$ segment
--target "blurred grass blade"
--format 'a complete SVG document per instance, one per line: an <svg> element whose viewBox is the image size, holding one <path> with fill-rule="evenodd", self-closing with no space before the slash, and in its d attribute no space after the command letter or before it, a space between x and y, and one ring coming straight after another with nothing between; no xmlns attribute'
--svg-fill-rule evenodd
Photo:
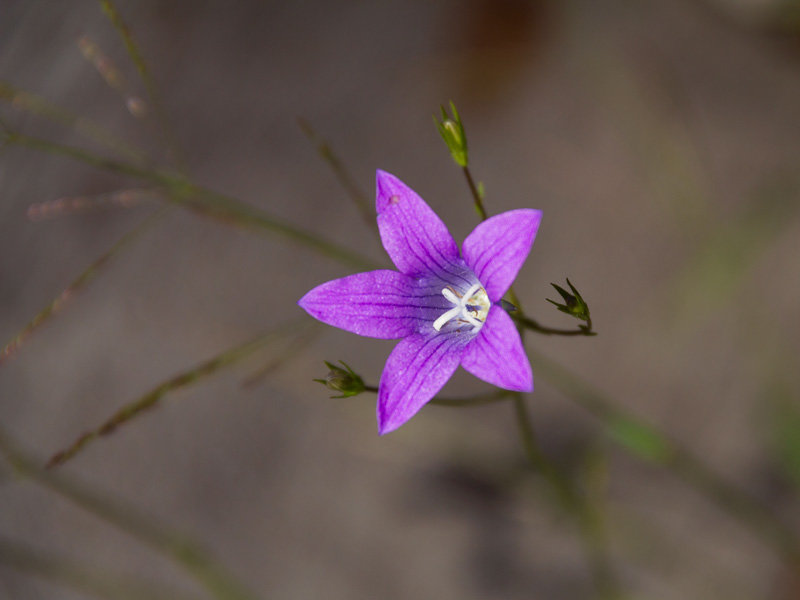
<svg viewBox="0 0 800 600"><path fill-rule="evenodd" d="M162 190L154 189L134 189L125 189L89 196L66 196L51 200L30 205L26 212L29 219L36 221L102 209L121 208L128 208L140 205L145 202L159 199Z"/></svg>
<svg viewBox="0 0 800 600"><path fill-rule="evenodd" d="M337 244L325 240L319 235L282 221L265 212L235 198L198 186L180 175L158 170L141 168L131 164L108 159L78 148L64 145L6 130L4 134L4 143L71 158L104 170L154 183L168 191L167 200L188 209L241 227L277 233L317 252L345 264L364 269L382 268L380 264Z"/></svg>
<svg viewBox="0 0 800 600"><path fill-rule="evenodd" d="M800 491L800 406L795 396L783 395L774 399L769 408L770 414L770 423L771 445L778 464L788 479L793 482L796 489Z"/></svg>
<svg viewBox="0 0 800 600"><path fill-rule="evenodd" d="M372 232L380 239L375 225L376 213L373 204L357 184L354 178L338 157L326 140L319 137L308 122L302 118L298 118L298 124L303 132L316 149L322 159L329 165L340 184L353 202L364 221Z"/></svg>
<svg viewBox="0 0 800 600"><path fill-rule="evenodd" d="M644 460L660 464L668 460L670 451L669 442L656 430L650 426L621 415L612 415L607 419L606 427L608 435L620 445L625 447L633 454Z"/></svg>
<svg viewBox="0 0 800 600"><path fill-rule="evenodd" d="M767 542L793 567L800 563L800 536L764 505L728 482L688 451L673 442L653 426L645 423L619 408L603 394L595 390L571 372L536 351L528 350L529 355L539 374L549 381L569 398L595 416L603 425L610 438L631 450L637 455L670 471L700 492Z"/></svg>
<svg viewBox="0 0 800 600"><path fill-rule="evenodd" d="M109 435L141 414L156 407L167 394L196 383L238 362L264 347L300 329L302 334L306 333L303 327L308 328L314 324L304 317L301 321L296 320L286 323L275 329L225 351L210 359L161 383L137 399L126 404L98 427L83 434L68 447L52 456L47 464L48 468L61 465L71 459L92 442L103 436Z"/></svg>
<svg viewBox="0 0 800 600"><path fill-rule="evenodd" d="M596 590L596 597L601 600L620 600L623 596L621 585L611 561L608 542L605 531L601 505L591 505L589 497L577 490L573 480L554 464L540 448L524 398L521 393L512 393L514 410L519 434L526 457L533 469L551 485L555 494L554 498L560 507L570 513L578 526L587 560Z"/></svg>
<svg viewBox="0 0 800 600"><path fill-rule="evenodd" d="M115 598L121 600L190 600L196 597L165 586L148 583L128 576L112 575L94 565L90 566L56 556L17 542L0 537L0 566L15 570L44 579L58 585L78 591L99 599Z"/></svg>
<svg viewBox="0 0 800 600"><path fill-rule="evenodd" d="M766 251L794 221L794 217L798 210L797 196L800 183L794 175L777 178L765 184L752 196L749 204L741 213L730 219L710 227L699 238L701 243L676 278L671 327L690 328L710 314L717 312L739 296L738 289L746 279L749 272Z"/></svg>
<svg viewBox="0 0 800 600"><path fill-rule="evenodd" d="M319 335L322 330L321 324L315 321L311 321L306 328L297 335L280 354L280 356L269 361L247 377L242 383L242 387L252 387L259 384L268 376L274 372L280 367L291 361L315 339Z"/></svg>
<svg viewBox="0 0 800 600"><path fill-rule="evenodd" d="M20 346L40 327L62 308L67 301L88 284L113 257L137 239L161 219L170 207L162 207L124 235L96 260L92 263L56 298L36 315L0 352L0 365L15 353Z"/></svg>
<svg viewBox="0 0 800 600"><path fill-rule="evenodd" d="M30 92L17 88L4 81L0 81L0 99L9 102L12 107L63 125L90 140L112 151L120 157L139 165L146 165L149 161L147 155L142 151L133 147L91 120L74 114Z"/></svg>
<svg viewBox="0 0 800 600"><path fill-rule="evenodd" d="M199 545L184 535L173 532L170 527L144 516L132 507L110 499L60 474L45 471L37 466L39 462L20 450L5 432L0 428L0 454L4 455L19 476L29 479L64 498L79 507L132 536L170 559L185 570L217 600L255 600L256 596L249 591L220 565Z"/></svg>
<svg viewBox="0 0 800 600"><path fill-rule="evenodd" d="M161 102L156 85L145 60L137 45L129 28L112 0L98 0L102 10L118 33L122 40L127 52L136 68L144 85L147 96L155 117L155 124L162 138L162 142L169 156L171 162L183 171L183 160L173 131L170 126Z"/></svg>

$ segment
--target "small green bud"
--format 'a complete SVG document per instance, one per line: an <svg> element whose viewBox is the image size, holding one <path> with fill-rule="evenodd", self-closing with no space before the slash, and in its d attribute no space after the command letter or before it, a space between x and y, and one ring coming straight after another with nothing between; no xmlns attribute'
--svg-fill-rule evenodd
<svg viewBox="0 0 800 600"><path fill-rule="evenodd" d="M441 106L441 122L434 115L434 121L455 162L462 167L466 167L468 163L467 141L463 125L453 102L451 100L450 105L452 116L448 115L445 107Z"/></svg>
<svg viewBox="0 0 800 600"><path fill-rule="evenodd" d="M567 278L567 282L572 292L568 292L563 288L553 283L550 284L557 291L564 301L564 305L547 298L546 300L556 306L558 310L580 320L585 321L588 325L580 325L581 329L591 330L591 319L588 305L577 290Z"/></svg>
<svg viewBox="0 0 800 600"><path fill-rule="evenodd" d="M362 378L358 375L343 361L339 361L344 368L335 365L325 360L326 366L330 369L324 379L315 379L313 380L326 386L329 390L342 393L338 396L330 396L333 398L342 398L354 396L363 392L365 388Z"/></svg>

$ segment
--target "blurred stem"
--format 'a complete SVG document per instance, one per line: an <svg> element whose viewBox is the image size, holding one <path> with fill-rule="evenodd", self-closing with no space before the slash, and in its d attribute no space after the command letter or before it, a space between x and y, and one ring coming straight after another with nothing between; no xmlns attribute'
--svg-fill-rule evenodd
<svg viewBox="0 0 800 600"><path fill-rule="evenodd" d="M74 114L54 104L35 94L15 87L4 81L0 81L0 99L5 100L14 107L45 118L69 128L116 153L122 157L136 164L145 164L149 162L147 155L142 151L131 146L126 142L121 140L93 121Z"/></svg>
<svg viewBox="0 0 800 600"><path fill-rule="evenodd" d="M37 467L38 461L30 458L18 448L4 432L0 429L0 450L20 477L26 478L59 495L81 508L130 535L164 555L183 568L217 600L257 600L255 596L221 566L199 545L185 536L177 534L164 525L145 517L130 507L101 496L85 487L56 473L47 472Z"/></svg>
<svg viewBox="0 0 800 600"><path fill-rule="evenodd" d="M161 219L170 207L163 207L148 217L137 226L127 232L105 252L88 266L61 294L39 312L19 333L0 350L0 364L12 356L22 343L60 309L72 297L90 282L104 266L109 261L122 250L140 237Z"/></svg>
<svg viewBox="0 0 800 600"><path fill-rule="evenodd" d="M320 138L308 122L302 118L297 118L298 125L309 140L315 147L320 156L332 170L338 181L350 198L367 226L380 240L375 224L376 215L374 205L367 197L357 184L355 179L325 139Z"/></svg>
<svg viewBox="0 0 800 600"><path fill-rule="evenodd" d="M113 598L123 600L188 600L195 597L168 587L146 583L136 579L119 575L111 575L94 566L89 566L42 552L23 544L6 539L0 538L0 565L44 579L56 584L76 590L100 599Z"/></svg>
<svg viewBox="0 0 800 600"><path fill-rule="evenodd" d="M145 87L146 94L155 116L156 127L162 137L162 142L172 163L181 170L185 170L183 159L174 134L164 111L157 88L147 65L127 25L112 0L99 0L102 11L108 18L112 25L116 29L122 40L127 52L135 66Z"/></svg>
<svg viewBox="0 0 800 600"><path fill-rule="evenodd" d="M518 393L512 393L519 432L526 456L533 467L548 481L555 491L560 503L571 512L578 522L585 545L595 584L599 597L605 600L615 600L622 597L621 590L609 561L602 517L589 500L583 498L575 489L573 485L547 458L539 449L523 397ZM531 319L524 316L524 311L512 285L507 293L511 303L518 309L518 314L514 315L518 328L522 327L547 335L595 335L587 330L563 330L546 327ZM477 211L483 222L489 217L483 203L483 199L468 167L464 165L463 170ZM524 330L520 328L520 334L523 338Z"/></svg>
<svg viewBox="0 0 800 600"><path fill-rule="evenodd" d="M611 439L642 459L658 465L670 471L707 497L723 510L751 529L756 534L771 545L789 564L796 567L800 562L800 540L797 533L784 523L765 506L728 482L688 451L678 445L657 429L614 405L611 400L585 383L573 373L537 352L529 352L539 372L568 397L601 421ZM637 430L646 442L646 446L637 450L630 442L630 438L621 436L619 432Z"/></svg>
<svg viewBox="0 0 800 600"><path fill-rule="evenodd" d="M241 227L266 231L279 234L339 262L360 268L375 269L381 266L362 255L323 239L317 234L282 221L261 210L239 200L194 184L188 179L180 175L155 169L144 169L127 163L111 160L91 153L79 148L64 145L6 130L4 135L6 144L30 148L41 152L68 157L101 169L155 183L170 192L167 197L170 202L208 216L214 217Z"/></svg>
<svg viewBox="0 0 800 600"><path fill-rule="evenodd" d="M622 598L622 592L608 557L607 542L601 516L581 494L570 480L564 476L539 448L524 398L520 393L513 393L515 416L526 457L533 468L537 472L551 485L556 494L559 504L571 513L577 520L585 545L593 577L599 598L609 600Z"/></svg>
<svg viewBox="0 0 800 600"><path fill-rule="evenodd" d="M155 408L167 394L196 383L201 380L215 374L222 369L238 362L270 343L283 336L300 328L300 335L306 335L300 321L295 320L246 342L227 350L204 362L161 383L137 399L126 404L99 426L81 435L68 447L52 456L47 464L47 468L62 465L80 452L89 444L101 437L114 433L119 427L126 424L144 412ZM306 328L316 327L316 323L310 323L304 319Z"/></svg>

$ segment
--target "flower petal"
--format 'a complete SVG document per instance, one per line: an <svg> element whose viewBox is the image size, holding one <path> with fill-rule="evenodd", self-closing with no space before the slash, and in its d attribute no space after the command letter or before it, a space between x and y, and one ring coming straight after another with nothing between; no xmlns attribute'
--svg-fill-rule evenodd
<svg viewBox="0 0 800 600"><path fill-rule="evenodd" d="M308 292L297 303L313 317L325 323L360 335L383 339L396 339L405 337L418 330L421 321L433 321L441 312L439 308L429 306L430 302L424 292L419 290L415 280L396 271L378 270L353 275L324 283Z"/></svg>
<svg viewBox="0 0 800 600"><path fill-rule="evenodd" d="M506 312L496 304L490 310L489 314L477 337L467 347L461 364L467 371L489 383L505 389L529 392L533 390L533 378L530 364L525 352L520 336L512 320Z"/></svg>
<svg viewBox="0 0 800 600"><path fill-rule="evenodd" d="M445 334L431 336L419 334L414 334L401 341L390 354L384 369L379 386L377 412L379 432L382 435L400 427L422 408L447 382L459 365L465 346L464 337Z"/></svg>
<svg viewBox="0 0 800 600"><path fill-rule="evenodd" d="M542 214L540 210L528 209L519 209L506 212L492 217L478 225L466 239L463 244L463 256L467 264L474 272L483 285L491 301L495 302L501 299L513 282L518 272L528 255L538 230Z"/></svg>
<svg viewBox="0 0 800 600"><path fill-rule="evenodd" d="M376 179L376 207L378 215L377 219L383 245L396 267L403 273L414 276L451 271L451 263L459 261L458 247L443 222L425 202L416 193L394 176L378 169Z"/></svg>

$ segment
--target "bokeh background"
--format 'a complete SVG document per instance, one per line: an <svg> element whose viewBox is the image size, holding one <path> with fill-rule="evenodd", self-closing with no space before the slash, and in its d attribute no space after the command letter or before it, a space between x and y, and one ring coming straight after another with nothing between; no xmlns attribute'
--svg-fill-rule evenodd
<svg viewBox="0 0 800 600"><path fill-rule="evenodd" d="M170 128L191 178L383 262L387 259L335 177L296 123L300 115L327 139L369 197L376 167L395 173L425 197L461 241L478 221L462 178L430 120L440 105L454 99L467 127L474 175L484 183L490 213L526 206L544 210L543 226L515 287L529 313L554 327L574 325L544 300L567 275L590 302L597 338L528 337L529 347L569 367L624 408L659 427L781 518L798 527L800 301L800 5L788 0L329 2L118 2L157 84ZM162 405L88 447L60 472L198 541L261 598L590 598L596 596L577 526L537 476L526 470L510 404L464 409L429 406L395 434L377 437L373 395L335 401L311 378L325 376L324 360L344 360L374 384L393 345L328 329L299 351L271 345L244 362L164 398ZM296 244L175 209L111 261L0 369L0 426L43 464L48 457L156 385L263 331L302 316L294 302L311 287L354 270ZM599 424L550 383L533 362L536 390L527 400L543 449L565 472L589 485L604 516L614 568L629 598L798 598L798 578L762 539L668 471L647 464L607 441ZM31 220L31 205L142 187L141 182L64 158L10 145L0 155L0 338L8 341L113 242L155 210L157 200ZM89 118L168 165L158 124L130 114L125 98L147 96L118 34L95 3L5 0L0 3L0 79ZM9 544L79 562L93 574L118 573L203 598L204 591L164 556L2 464L0 475L0 598L92 598L74 586L48 580L58 568L24 565ZM108 155L108 151L68 128L26 111L5 87L0 116L12 129ZM124 79L122 95L106 83L78 46L82 37L104 52ZM448 396L485 392L489 387L461 371L445 388ZM291 357L254 385L242 386L248 376L285 353Z"/></svg>

